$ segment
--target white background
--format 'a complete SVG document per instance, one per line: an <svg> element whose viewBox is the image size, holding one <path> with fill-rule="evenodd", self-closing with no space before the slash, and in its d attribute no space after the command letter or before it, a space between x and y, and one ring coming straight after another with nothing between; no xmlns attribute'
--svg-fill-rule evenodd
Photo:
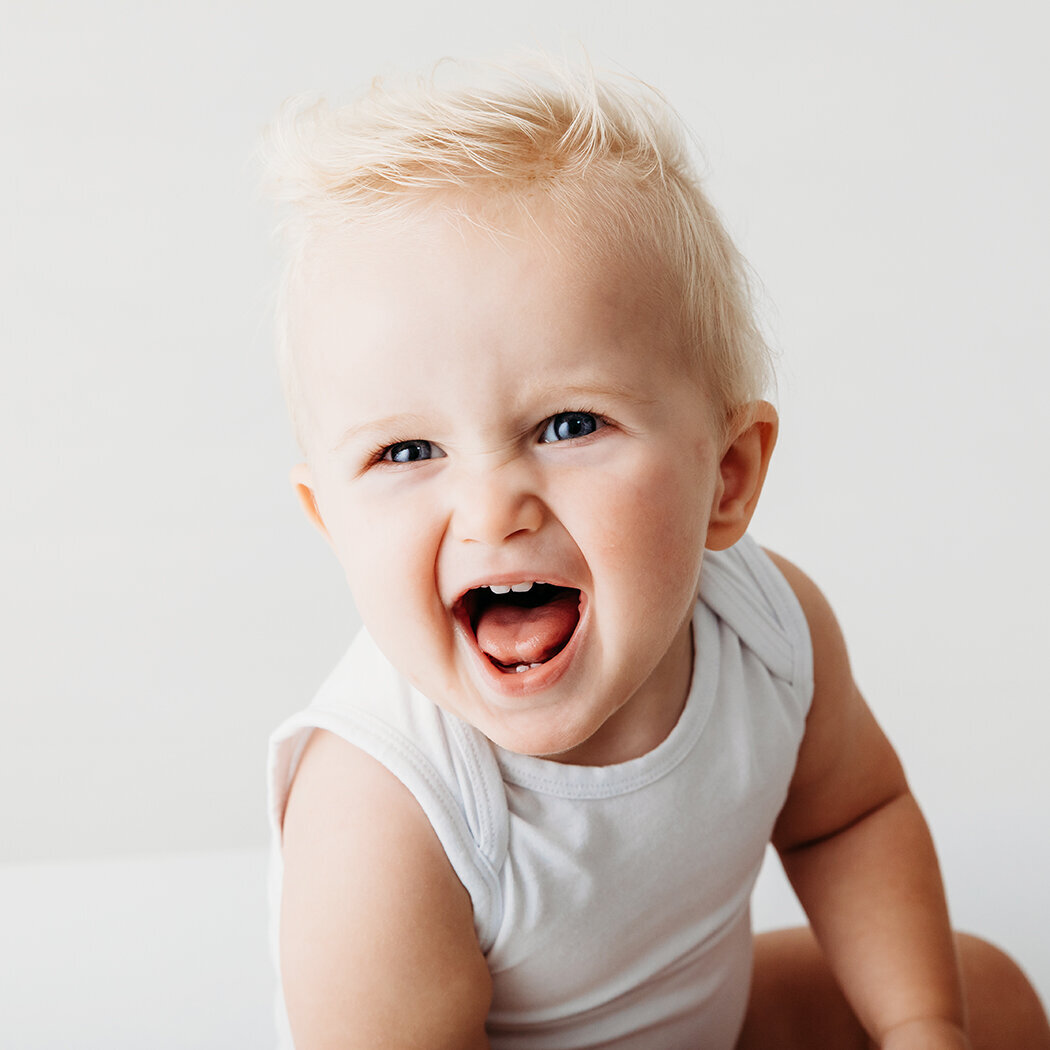
<svg viewBox="0 0 1050 1050"><path fill-rule="evenodd" d="M889 0L875 6L836 2L559 2L356 5L349 2L5 2L0 37L2 160L0 167L0 410L4 490L0 505L0 703L0 848L7 909L24 939L0 938L0 973L11 1002L24 1001L44 962L83 950L59 909L86 916L60 884L118 896L154 863L260 856L266 840L263 773L266 733L304 703L343 648L356 620L335 562L299 518L286 477L295 457L271 361L268 303L276 261L254 155L260 132L285 96L310 89L346 98L377 73L422 70L440 56L497 57L525 46L588 51L595 64L628 70L664 90L704 142L709 191L765 286L764 314L779 352L782 438L754 534L810 571L838 608L861 684L902 755L939 844L956 921L1007 945L1050 997L1045 887L1050 884L1047 657L1050 651L1047 464L1050 253L1048 11L1039 1ZM227 864L229 908L204 873L190 897L172 876L169 915L256 905ZM222 953L257 949L253 909L208 956L222 971ZM135 909L98 912L96 933L134 937ZM171 974L181 972L178 946L163 948ZM120 1045L100 1019L99 1045Z"/></svg>

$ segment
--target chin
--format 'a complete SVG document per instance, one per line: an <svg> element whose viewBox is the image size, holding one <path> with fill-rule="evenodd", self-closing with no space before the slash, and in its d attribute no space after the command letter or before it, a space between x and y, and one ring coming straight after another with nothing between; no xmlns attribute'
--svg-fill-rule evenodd
<svg viewBox="0 0 1050 1050"><path fill-rule="evenodd" d="M603 720L589 719L582 724L567 725L564 712L555 707L540 711L519 713L519 717L503 718L488 727L477 726L482 733L495 744L507 751L539 758L568 762L574 762L574 753L592 741L603 725Z"/></svg>

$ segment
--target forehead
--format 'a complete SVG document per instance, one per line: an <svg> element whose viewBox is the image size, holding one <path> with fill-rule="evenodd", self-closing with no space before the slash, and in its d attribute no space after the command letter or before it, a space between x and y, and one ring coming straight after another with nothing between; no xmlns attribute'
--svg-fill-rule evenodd
<svg viewBox="0 0 1050 1050"><path fill-rule="evenodd" d="M650 370L659 359L681 379L683 368L677 314L661 260L636 246L613 243L558 222L557 215L530 213L499 225L475 214L443 210L365 229L328 231L309 246L291 302L291 321L304 414L326 431L335 425L331 391L343 391L339 426L349 407L363 414L397 410L422 395L449 403L469 403L471 393L490 401L495 390L510 398L516 385L538 382L538 372L584 386L602 372L611 382L625 382L640 364Z"/></svg>
<svg viewBox="0 0 1050 1050"><path fill-rule="evenodd" d="M475 308L482 309L481 293L495 281L513 275L513 294L503 294L500 305L511 315L538 285L554 285L561 293L550 306L577 306L581 298L634 315L664 332L677 326L681 301L665 259L636 236L624 235L624 224L600 214L566 216L548 202L489 196L431 201L429 206L365 225L335 226L322 230L306 241L289 293L290 314L297 327L312 324L341 303L348 306L370 295L403 294L405 313L436 306L467 296L463 306L471 311L470 291L479 293Z"/></svg>

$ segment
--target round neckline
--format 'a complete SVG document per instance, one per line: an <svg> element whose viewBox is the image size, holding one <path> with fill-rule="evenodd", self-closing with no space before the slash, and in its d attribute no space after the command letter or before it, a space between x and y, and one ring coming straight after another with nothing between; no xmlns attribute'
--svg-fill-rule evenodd
<svg viewBox="0 0 1050 1050"><path fill-rule="evenodd" d="M565 798L594 799L613 797L641 789L666 775L688 755L703 729L712 706L718 673L719 646L706 617L702 617L703 603L697 603L692 621L693 668L685 703L676 723L662 741L645 754L623 762L605 766L573 765L535 756L520 754L492 745L503 779L507 783L541 793Z"/></svg>

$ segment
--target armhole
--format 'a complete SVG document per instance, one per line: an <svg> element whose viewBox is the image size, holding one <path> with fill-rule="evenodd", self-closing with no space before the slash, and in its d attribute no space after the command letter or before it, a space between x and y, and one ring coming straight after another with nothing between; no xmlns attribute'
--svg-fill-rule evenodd
<svg viewBox="0 0 1050 1050"><path fill-rule="evenodd" d="M458 800L422 751L390 726L366 712L310 709L283 724L271 740L269 764L270 819L275 851L279 853L284 812L294 775L313 729L325 729L374 758L403 783L416 799L434 830L456 874L470 895L478 938L483 952L488 952L495 939L502 915L498 874L506 844L505 829L501 838L485 771L475 748L470 749L468 761L474 768L470 783L485 794L476 806L480 835L474 835L463 808L469 800Z"/></svg>

